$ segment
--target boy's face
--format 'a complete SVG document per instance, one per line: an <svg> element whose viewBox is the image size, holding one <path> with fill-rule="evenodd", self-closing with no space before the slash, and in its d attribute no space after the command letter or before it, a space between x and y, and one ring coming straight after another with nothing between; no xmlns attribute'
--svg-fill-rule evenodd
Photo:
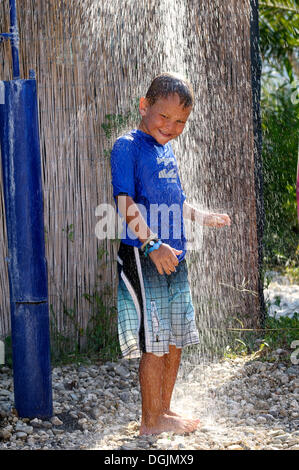
<svg viewBox="0 0 299 470"><path fill-rule="evenodd" d="M180 103L179 95L175 93L176 94L170 95L166 98L160 98L152 105L150 105L147 99L143 97L140 100L139 110L142 117L139 129L155 138L158 143L164 145L169 141L177 137L182 133L188 118L193 107L184 108Z"/></svg>

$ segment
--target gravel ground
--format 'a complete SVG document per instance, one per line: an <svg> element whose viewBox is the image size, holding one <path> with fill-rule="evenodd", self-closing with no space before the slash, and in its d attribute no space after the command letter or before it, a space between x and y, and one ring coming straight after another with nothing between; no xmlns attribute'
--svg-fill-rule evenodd
<svg viewBox="0 0 299 470"><path fill-rule="evenodd" d="M184 361L180 369L173 399L173 409L186 415L201 418L201 425L196 432L182 435L164 433L158 436L139 436L141 403L138 376L138 360L111 362L100 365L81 366L73 365L54 368L52 372L54 416L49 420L19 419L14 411L12 369L0 366L0 450L40 450L69 450L101 450L250 450L299 450L299 366L285 361L285 351L276 349L273 354L273 362L263 362L249 357L198 365ZM288 279L272 275L273 279L264 294L273 308L272 315L285 315L292 316L298 305L299 285L290 285Z"/></svg>
<svg viewBox="0 0 299 470"><path fill-rule="evenodd" d="M197 432L181 435L166 432L158 436L138 436L141 406L138 379L138 360L122 361L100 365L55 367L53 372L54 417L48 421L36 419L19 419L13 412L13 392L12 371L6 367L0 368L0 449L50 449L133 450L142 449L171 450L192 449L241 450L278 449L299 450L299 365L287 365L282 362L268 363L243 358L196 366L185 362L181 368L175 392L173 409L201 417L202 423Z"/></svg>

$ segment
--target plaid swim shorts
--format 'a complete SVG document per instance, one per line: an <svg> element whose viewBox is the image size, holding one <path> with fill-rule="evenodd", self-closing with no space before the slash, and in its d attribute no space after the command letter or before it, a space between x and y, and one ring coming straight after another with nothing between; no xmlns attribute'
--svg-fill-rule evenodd
<svg viewBox="0 0 299 470"><path fill-rule="evenodd" d="M118 330L120 346L123 356L131 358L140 356L141 352L150 352L156 355L161 356L169 352L169 344L174 345L178 348L199 343L199 339L189 285L186 260L182 260L176 268L175 273L160 275L156 267L149 257L145 257L140 249L121 243L117 256L119 278L118 291Z"/></svg>

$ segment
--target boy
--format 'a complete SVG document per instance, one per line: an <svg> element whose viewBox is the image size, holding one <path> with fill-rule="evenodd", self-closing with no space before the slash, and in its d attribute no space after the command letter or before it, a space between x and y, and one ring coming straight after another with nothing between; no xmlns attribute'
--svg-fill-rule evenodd
<svg viewBox="0 0 299 470"><path fill-rule="evenodd" d="M203 214L186 203L178 174L177 163L169 142L181 134L191 112L194 99L192 87L185 79L175 74L164 73L156 77L151 84L145 97L141 97L139 107L141 121L138 128L117 139L111 154L111 164L113 193L118 209L125 221L118 257L119 284L118 289L118 326L120 345L123 355L128 357L141 356L139 374L142 402L142 414L140 434L158 434L165 431L181 433L194 431L199 425L199 419L187 419L170 410L170 402L179 367L182 347L199 342L189 285L185 256L186 244L183 217L211 226L218 227L231 224L227 214Z"/></svg>

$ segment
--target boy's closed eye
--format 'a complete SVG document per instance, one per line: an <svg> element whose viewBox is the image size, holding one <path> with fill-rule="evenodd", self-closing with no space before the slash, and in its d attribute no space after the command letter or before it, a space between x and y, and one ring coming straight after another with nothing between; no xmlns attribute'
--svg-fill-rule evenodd
<svg viewBox="0 0 299 470"><path fill-rule="evenodd" d="M160 116L164 118L165 119L169 119L169 117L167 115L160 113ZM181 124L185 124L187 122L183 120L177 120L176 122Z"/></svg>

